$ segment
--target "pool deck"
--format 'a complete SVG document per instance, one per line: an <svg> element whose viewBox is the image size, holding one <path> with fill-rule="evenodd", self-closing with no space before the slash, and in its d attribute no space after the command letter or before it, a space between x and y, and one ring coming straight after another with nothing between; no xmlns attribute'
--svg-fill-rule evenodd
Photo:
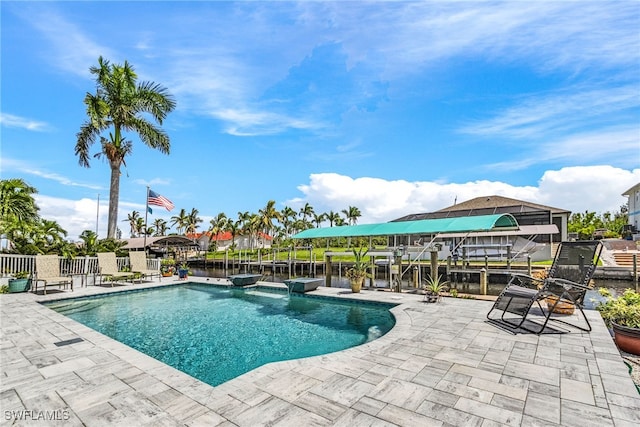
<svg viewBox="0 0 640 427"><path fill-rule="evenodd" d="M214 388L43 306L37 302L159 285L157 281L111 288L92 286L42 296L29 293L0 295L1 346L0 425L28 425L217 426L484 426L517 425L612 426L636 426L640 424L640 398L621 356L597 312L587 312L594 329L591 333L543 334L511 334L484 322L492 303L488 301L446 298L435 304L424 303L419 295L369 291L353 294L347 289L321 287L309 294L395 303L396 326L385 336L361 346L326 355L269 364ZM60 342L81 337L81 341L56 347ZM161 286L180 282L164 279ZM212 282L199 277L190 281ZM42 421L45 416L59 421Z"/></svg>

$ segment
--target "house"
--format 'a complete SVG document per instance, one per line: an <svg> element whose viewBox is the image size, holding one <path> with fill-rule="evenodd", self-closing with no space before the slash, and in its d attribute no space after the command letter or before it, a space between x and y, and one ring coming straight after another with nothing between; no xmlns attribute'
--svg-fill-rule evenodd
<svg viewBox="0 0 640 427"><path fill-rule="evenodd" d="M627 231L631 234L633 240L640 240L640 182L621 194L628 197L628 224L629 226Z"/></svg>
<svg viewBox="0 0 640 427"><path fill-rule="evenodd" d="M463 257L483 258L487 256L492 258L499 257L523 258L528 255L534 261L552 259L554 244L568 239L568 224L571 211L496 195L479 197L432 212L407 215L393 221L403 221L503 214L511 214L517 221L520 229L511 231L485 231L469 233L465 236L443 233L436 237L454 258L459 254ZM417 242L428 241L429 236L425 236ZM408 241L403 244L414 245L418 243Z"/></svg>
<svg viewBox="0 0 640 427"><path fill-rule="evenodd" d="M208 251L212 241L217 243L216 248L218 251L223 250L230 249L232 245L232 234L228 231L217 233L212 239L210 232L197 233L186 235L190 238L197 242L201 250ZM270 248L273 238L265 233L259 232L257 236L247 235L242 235L236 236L233 240L236 250L254 249L261 248Z"/></svg>
<svg viewBox="0 0 640 427"><path fill-rule="evenodd" d="M520 226L533 226L556 225L558 232L551 234L540 234L533 240L538 243L550 243L568 240L568 223L571 212L566 210L520 200L495 195L479 197L429 213L411 214L393 221L401 221L471 216L498 214L510 214L514 216Z"/></svg>

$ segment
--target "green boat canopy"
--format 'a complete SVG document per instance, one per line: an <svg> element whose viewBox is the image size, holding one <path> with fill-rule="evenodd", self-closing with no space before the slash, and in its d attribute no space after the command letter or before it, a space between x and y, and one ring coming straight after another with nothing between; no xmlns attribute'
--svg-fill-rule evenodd
<svg viewBox="0 0 640 427"><path fill-rule="evenodd" d="M374 236L413 235L426 235L444 233L462 233L484 231L500 231L517 230L519 226L515 218L509 214L496 214L494 215L472 216L449 218L430 219L411 221L404 221L348 226L340 226L321 228L316 228L305 230L292 236L292 238L299 239Z"/></svg>

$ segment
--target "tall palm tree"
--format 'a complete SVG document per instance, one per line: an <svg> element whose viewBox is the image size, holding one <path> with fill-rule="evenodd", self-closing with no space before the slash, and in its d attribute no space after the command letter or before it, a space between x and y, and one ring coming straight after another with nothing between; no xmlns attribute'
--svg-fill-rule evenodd
<svg viewBox="0 0 640 427"><path fill-rule="evenodd" d="M307 217L311 217L314 213L314 208L307 202L300 210L300 214L302 217L303 221L306 221Z"/></svg>
<svg viewBox="0 0 640 427"><path fill-rule="evenodd" d="M182 234L183 232L186 228L188 224L188 216L185 210L186 209L181 209L178 215L172 216L171 219L171 224L172 226L176 226L177 232L178 234Z"/></svg>
<svg viewBox="0 0 640 427"><path fill-rule="evenodd" d="M342 210L342 211L345 215L350 226L351 225L356 225L357 223L357 219L362 215L360 211L357 207L351 206L349 206L348 209Z"/></svg>
<svg viewBox="0 0 640 427"><path fill-rule="evenodd" d="M156 218L153 222L153 226L155 229L155 236L164 236L166 233L168 228L167 223L164 219L158 218Z"/></svg>
<svg viewBox="0 0 640 427"><path fill-rule="evenodd" d="M275 201L270 199L264 209L259 210L258 214L260 217L260 223L263 230L268 236L274 227L273 220L280 220L281 216L279 211L275 209Z"/></svg>
<svg viewBox="0 0 640 427"><path fill-rule="evenodd" d="M330 223L330 227L333 227L336 222L337 221L341 218L338 212L331 211L327 213L325 214L326 218L329 222Z"/></svg>
<svg viewBox="0 0 640 427"><path fill-rule="evenodd" d="M168 113L175 109L175 101L165 88L153 82L137 82L137 76L132 66L125 60L124 65L113 64L99 56L97 67L91 67L90 72L95 76L96 86L96 94L87 93L84 100L86 105L88 118L78 131L75 153L79 158L80 166L89 167L89 148L99 139L101 146L101 151L93 157L105 156L109 163L111 171L107 237L115 238L119 197L119 185L121 164L126 166L125 157L132 152L132 142L126 139L122 132L129 131L136 133L143 143L165 154L170 153L170 142L169 137L164 130L148 119L149 114L158 125L162 124ZM108 138L100 135L110 129Z"/></svg>
<svg viewBox="0 0 640 427"><path fill-rule="evenodd" d="M204 221L198 216L199 212L196 208L192 208L192 210L187 216L187 218L185 230L186 234L195 234L199 223Z"/></svg>
<svg viewBox="0 0 640 427"><path fill-rule="evenodd" d="M317 214L314 212L312 215L313 221L312 221L316 226L316 228L320 228L321 227L321 223L325 220L326 216L326 214L325 213Z"/></svg>
<svg viewBox="0 0 640 427"><path fill-rule="evenodd" d="M137 237L137 232L139 228L138 225L138 220L141 219L140 214L139 212L134 210L129 215L128 213L127 219L123 222L128 222L130 227L130 237L135 238L133 237Z"/></svg>
<svg viewBox="0 0 640 427"><path fill-rule="evenodd" d="M217 250L217 246L218 242L216 238L218 234L226 229L227 222L229 221L224 213L218 213L217 216L210 220L210 226L208 230L210 234L209 237L209 243L214 245L214 251Z"/></svg>

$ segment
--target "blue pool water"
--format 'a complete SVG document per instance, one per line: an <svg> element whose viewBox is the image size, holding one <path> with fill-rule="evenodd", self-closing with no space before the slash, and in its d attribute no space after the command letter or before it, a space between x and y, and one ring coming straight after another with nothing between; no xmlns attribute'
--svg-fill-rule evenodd
<svg viewBox="0 0 640 427"><path fill-rule="evenodd" d="M259 288L251 290L188 283L183 285L97 297L61 301L45 304L50 308L207 383L215 386L269 362L300 358L334 352L358 345L381 336L391 329L395 321L389 310L392 305L351 303L307 296L287 295L287 293Z"/></svg>

